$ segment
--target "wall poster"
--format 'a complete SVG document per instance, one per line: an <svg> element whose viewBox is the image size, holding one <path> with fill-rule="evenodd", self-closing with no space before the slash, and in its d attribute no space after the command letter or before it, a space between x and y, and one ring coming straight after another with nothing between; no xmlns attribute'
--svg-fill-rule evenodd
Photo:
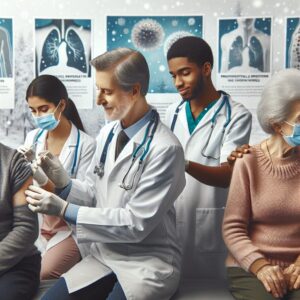
<svg viewBox="0 0 300 300"><path fill-rule="evenodd" d="M13 33L13 20L10 18L0 18L0 109L13 109L14 107L14 55L13 46L14 48Z"/></svg>
<svg viewBox="0 0 300 300"><path fill-rule="evenodd" d="M300 18L290 17L289 16L286 20L286 41L285 62L285 67L288 68L296 68L300 70Z"/></svg>
<svg viewBox="0 0 300 300"><path fill-rule="evenodd" d="M256 108L260 99L261 93L265 84L271 76L271 61L272 45L271 40L272 34L271 29L272 21L272 17L239 17L237 18L227 18L219 19L218 27L219 31L218 38L219 46L217 84L219 89L223 90L230 94L234 100L241 102L249 109L253 116L252 143L261 138L254 135L256 132L261 134L261 130L256 117Z"/></svg>
<svg viewBox="0 0 300 300"><path fill-rule="evenodd" d="M202 37L203 33L203 16L188 16L107 16L107 51L119 47L126 47L138 50L144 55L148 63L150 71L150 80L149 91L147 97L148 101L158 109L162 119L164 118L166 108L179 97L173 97L177 91L173 84L171 75L169 74L166 56L169 47L179 38L192 35ZM156 94L164 94L160 96Z"/></svg>
<svg viewBox="0 0 300 300"><path fill-rule="evenodd" d="M93 108L93 82L91 76L91 67L89 64L92 55L91 51L92 47L92 23L90 19L35 19L35 71L36 75L48 74L56 76L62 80L66 86L70 97L74 102L78 109L82 109Z"/></svg>

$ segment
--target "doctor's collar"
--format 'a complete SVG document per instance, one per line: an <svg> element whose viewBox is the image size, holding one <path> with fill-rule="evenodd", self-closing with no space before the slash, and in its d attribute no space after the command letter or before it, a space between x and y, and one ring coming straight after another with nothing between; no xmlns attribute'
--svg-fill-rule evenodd
<svg viewBox="0 0 300 300"><path fill-rule="evenodd" d="M128 127L124 129L120 120L120 126L121 128L125 133L128 137L130 139L143 127L150 121L152 114L151 115L152 110L151 106L149 110L149 111L140 119L135 123Z"/></svg>

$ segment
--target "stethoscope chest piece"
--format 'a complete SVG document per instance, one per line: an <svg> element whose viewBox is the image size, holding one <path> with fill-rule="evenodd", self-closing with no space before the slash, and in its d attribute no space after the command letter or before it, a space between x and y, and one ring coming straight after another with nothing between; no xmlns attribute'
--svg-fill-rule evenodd
<svg viewBox="0 0 300 300"><path fill-rule="evenodd" d="M94 171L93 173L98 175L100 179L101 178L104 176L104 165L103 163L99 163L99 164L95 166Z"/></svg>
<svg viewBox="0 0 300 300"><path fill-rule="evenodd" d="M143 160L139 160L137 168L133 173L131 172L135 163L136 159L135 157L132 161L130 166L128 170L123 178L122 183L119 184L119 187L127 191L132 190L133 190L135 185L137 182L140 175L140 171L142 168ZM131 181L130 179L131 176ZM130 174L131 173L133 174Z"/></svg>

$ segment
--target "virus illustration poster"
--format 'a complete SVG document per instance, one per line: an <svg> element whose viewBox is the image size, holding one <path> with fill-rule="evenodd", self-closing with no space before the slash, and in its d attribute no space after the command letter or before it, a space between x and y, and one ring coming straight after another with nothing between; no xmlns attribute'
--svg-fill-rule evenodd
<svg viewBox="0 0 300 300"><path fill-rule="evenodd" d="M14 83L13 60L13 20L10 18L0 18L0 100L0 108L6 109L14 107Z"/></svg>
<svg viewBox="0 0 300 300"><path fill-rule="evenodd" d="M286 19L286 41L285 62L285 67L288 68L296 68L300 70L300 18L290 17Z"/></svg>
<svg viewBox="0 0 300 300"><path fill-rule="evenodd" d="M111 50L120 47L128 47L140 51L145 57L148 63L150 71L150 78L149 93L177 93L168 70L166 54L170 46L178 39L185 36L197 36L202 37L203 31L203 16L107 16L107 50Z"/></svg>
<svg viewBox="0 0 300 300"><path fill-rule="evenodd" d="M66 86L70 96L78 108L93 108L91 68L88 62L91 60L92 38L92 28L91 20L87 19L35 19L35 72L37 76L45 74L55 75L63 81Z"/></svg>

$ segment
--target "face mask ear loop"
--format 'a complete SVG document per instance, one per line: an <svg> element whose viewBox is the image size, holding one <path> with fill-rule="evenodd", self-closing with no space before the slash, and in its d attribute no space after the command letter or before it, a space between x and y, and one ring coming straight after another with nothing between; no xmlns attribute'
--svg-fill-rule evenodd
<svg viewBox="0 0 300 300"><path fill-rule="evenodd" d="M283 122L293 127L294 128L295 128L295 125L288 122L289 121L285 121ZM286 135L282 129L281 128L281 132L283 135L287 136L289 135ZM291 136L293 135L293 133L290 135L289 136ZM294 129L293 130L294 133Z"/></svg>
<svg viewBox="0 0 300 300"><path fill-rule="evenodd" d="M59 106L60 106L61 102L61 99L60 101L55 109L53 113L55 117L55 113ZM62 112L62 110L59 114L59 116L57 120L58 121L60 121L61 116Z"/></svg>
<svg viewBox="0 0 300 300"><path fill-rule="evenodd" d="M60 113L57 121L60 121L61 116L62 112L62 110Z"/></svg>
<svg viewBox="0 0 300 300"><path fill-rule="evenodd" d="M284 121L285 123L291 126L293 126L295 125L288 122L289 121Z"/></svg>

